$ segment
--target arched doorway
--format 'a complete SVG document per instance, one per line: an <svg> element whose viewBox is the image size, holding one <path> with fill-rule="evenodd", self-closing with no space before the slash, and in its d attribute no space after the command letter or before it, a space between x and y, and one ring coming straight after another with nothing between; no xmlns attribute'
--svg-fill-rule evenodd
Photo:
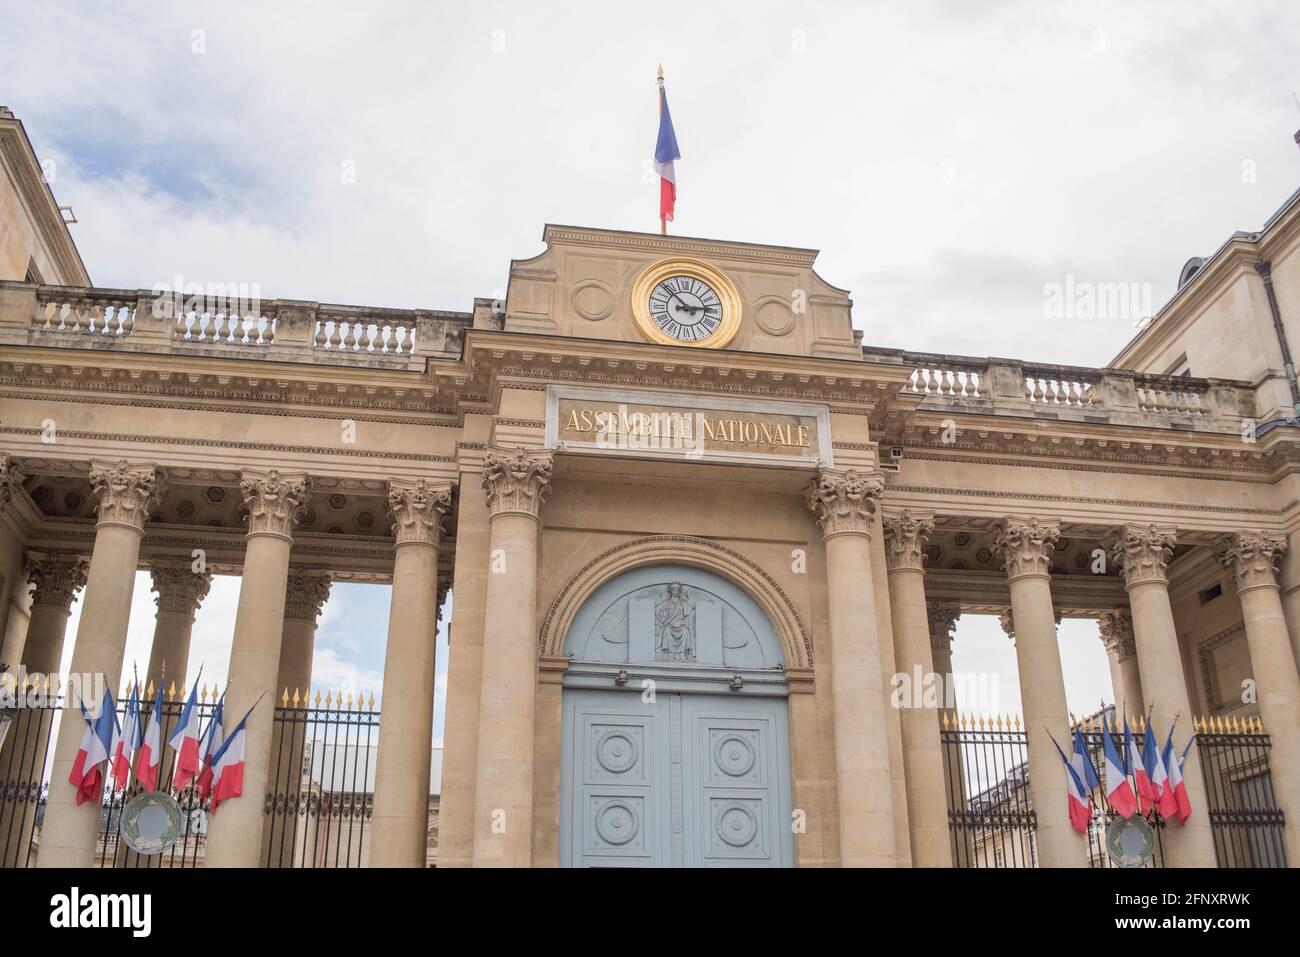
<svg viewBox="0 0 1300 957"><path fill-rule="evenodd" d="M783 653L776 632L755 601L737 585L709 571L688 565L660 564L628 570L596 588L575 614L562 647L571 661L565 675L561 767L560 862L562 866L725 866L774 867L793 865L790 754Z"/></svg>

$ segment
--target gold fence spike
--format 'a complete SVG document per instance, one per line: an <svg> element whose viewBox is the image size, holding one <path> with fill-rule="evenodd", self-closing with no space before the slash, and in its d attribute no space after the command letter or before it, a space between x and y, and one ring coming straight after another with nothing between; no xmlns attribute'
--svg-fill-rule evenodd
<svg viewBox="0 0 1300 957"><path fill-rule="evenodd" d="M296 686L291 700L293 708L297 708L299 705L300 698L299 695L299 690ZM287 686L286 688L286 696L287 694Z"/></svg>
<svg viewBox="0 0 1300 957"><path fill-rule="evenodd" d="M284 686L282 690L281 701L281 706L286 708L289 704L289 698L287 686Z"/></svg>
<svg viewBox="0 0 1300 957"><path fill-rule="evenodd" d="M150 678L146 691L146 695L151 699L154 697L155 691L154 681Z"/></svg>
<svg viewBox="0 0 1300 957"><path fill-rule="evenodd" d="M353 701L353 697L351 692L349 691L347 699L347 706L348 710L352 710Z"/></svg>
<svg viewBox="0 0 1300 957"><path fill-rule="evenodd" d="M315 696L315 703L313 707L320 708L321 704L321 695L318 689Z"/></svg>
<svg viewBox="0 0 1300 957"><path fill-rule="evenodd" d="M367 710L373 711L375 701L374 697L373 692L369 692Z"/></svg>
<svg viewBox="0 0 1300 957"><path fill-rule="evenodd" d="M167 699L169 702L175 699L176 695L176 688L174 680L173 680L166 694Z"/></svg>

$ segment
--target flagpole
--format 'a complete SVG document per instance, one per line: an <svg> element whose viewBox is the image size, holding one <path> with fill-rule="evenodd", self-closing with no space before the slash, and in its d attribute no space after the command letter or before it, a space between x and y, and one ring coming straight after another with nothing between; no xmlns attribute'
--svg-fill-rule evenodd
<svg viewBox="0 0 1300 957"><path fill-rule="evenodd" d="M662 113L664 98L664 70L660 62L657 73L657 79L659 94L659 108L661 115ZM661 235L666 235L666 220L661 214L660 221L661 231Z"/></svg>

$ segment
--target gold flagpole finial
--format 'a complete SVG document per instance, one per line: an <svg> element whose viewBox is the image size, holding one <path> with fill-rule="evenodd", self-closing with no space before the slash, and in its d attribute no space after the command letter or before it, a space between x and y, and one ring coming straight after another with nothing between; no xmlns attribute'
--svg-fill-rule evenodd
<svg viewBox="0 0 1300 957"><path fill-rule="evenodd" d="M657 79L661 82L664 80L665 73L661 62L658 67L657 74Z"/></svg>

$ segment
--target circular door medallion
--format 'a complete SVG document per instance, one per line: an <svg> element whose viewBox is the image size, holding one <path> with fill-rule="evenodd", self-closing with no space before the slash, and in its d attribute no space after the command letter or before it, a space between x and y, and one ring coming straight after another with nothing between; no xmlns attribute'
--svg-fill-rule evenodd
<svg viewBox="0 0 1300 957"><path fill-rule="evenodd" d="M596 812L594 824L597 834L605 843L616 846L626 844L636 836L639 830L639 820L634 808L625 801L611 800L602 805Z"/></svg>
<svg viewBox="0 0 1300 957"><path fill-rule="evenodd" d="M752 811L747 807L737 802L720 807L715 819L715 829L719 838L731 847L743 847L752 843L758 832L758 823Z"/></svg>
<svg viewBox="0 0 1300 957"><path fill-rule="evenodd" d="M734 284L724 273L706 262L688 257L677 257L652 264L642 271L633 284L630 295L630 307L636 325L644 337L654 343L705 348L723 348L732 340L739 329L742 309L739 294Z"/></svg>
<svg viewBox="0 0 1300 957"><path fill-rule="evenodd" d="M721 737L714 744L714 757L716 766L729 776L740 777L749 773L756 761L756 755L752 746L748 740L739 735L732 734Z"/></svg>
<svg viewBox="0 0 1300 957"><path fill-rule="evenodd" d="M597 759L602 768L614 774L621 774L635 766L638 756L638 750L635 742L623 731L607 731L598 738L595 750Z"/></svg>

